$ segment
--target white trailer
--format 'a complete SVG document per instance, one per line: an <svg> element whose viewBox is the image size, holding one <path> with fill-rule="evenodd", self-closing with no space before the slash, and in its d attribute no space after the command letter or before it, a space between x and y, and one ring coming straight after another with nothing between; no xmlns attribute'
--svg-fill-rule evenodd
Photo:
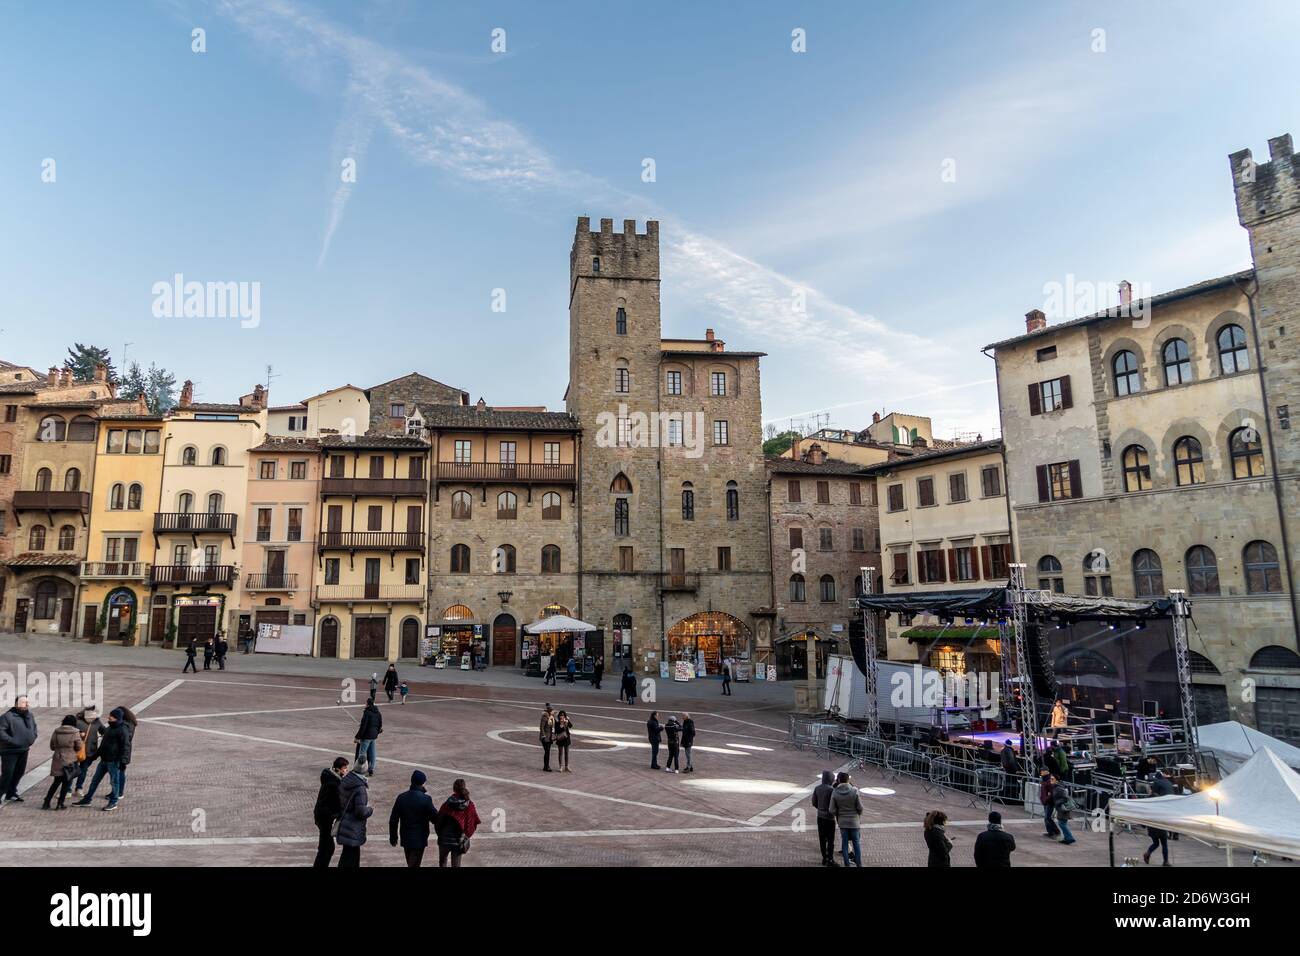
<svg viewBox="0 0 1300 956"><path fill-rule="evenodd" d="M878 717L882 723L930 726L937 721L937 707L942 705L943 676L937 669L914 664L879 660L878 665ZM868 706L865 675L860 672L851 656L831 655L828 661L824 707L828 712L847 720L863 721L867 719ZM949 717L949 725L966 725L964 716L954 714ZM934 687L939 689L937 700L930 700Z"/></svg>

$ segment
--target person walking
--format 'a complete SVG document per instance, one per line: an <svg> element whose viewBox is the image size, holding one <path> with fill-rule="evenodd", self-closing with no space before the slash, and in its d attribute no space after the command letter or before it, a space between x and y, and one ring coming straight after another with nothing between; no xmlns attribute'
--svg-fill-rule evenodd
<svg viewBox="0 0 1300 956"><path fill-rule="evenodd" d="M680 773L680 742L681 726L674 714L669 716L664 728L667 735L668 757L665 769L668 773Z"/></svg>
<svg viewBox="0 0 1300 956"><path fill-rule="evenodd" d="M360 851L367 838L367 821L374 809L369 805L367 773L369 769L365 756L358 756L350 772L343 777L339 785L340 814L336 835L337 842L343 847L340 854L339 868L358 868L360 864Z"/></svg>
<svg viewBox="0 0 1300 956"><path fill-rule="evenodd" d="M313 820L318 830L319 837L317 853L312 868L328 868L335 850L334 829L341 815L342 808L339 795L341 779L347 774L349 766L347 759L340 756L335 759L330 767L322 769L320 776L320 786L313 812Z"/></svg>
<svg viewBox="0 0 1300 956"><path fill-rule="evenodd" d="M203 669L206 671L210 670L212 661L215 655L215 649L213 640L209 637L205 642L203 652L203 658L204 662Z"/></svg>
<svg viewBox="0 0 1300 956"><path fill-rule="evenodd" d="M556 677L557 659L555 654L550 655L544 677L544 685L554 686L556 683Z"/></svg>
<svg viewBox="0 0 1300 956"><path fill-rule="evenodd" d="M823 866L832 867L838 866L834 858L834 843L836 820L832 804L834 785L834 774L828 770L824 770L821 775L821 783L814 789L811 802L816 811L818 837Z"/></svg>
<svg viewBox="0 0 1300 956"><path fill-rule="evenodd" d="M1018 775L1020 770L1018 761L1012 740L1006 739L999 755L1000 765L1002 769L1009 779Z"/></svg>
<svg viewBox="0 0 1300 956"><path fill-rule="evenodd" d="M601 682L604 668L604 660L603 655L599 654L595 658L593 670L593 681L594 689L600 690L601 686Z"/></svg>
<svg viewBox="0 0 1300 956"><path fill-rule="evenodd" d="M369 697L372 701L377 698L377 693L380 685L377 672L373 672L369 681Z"/></svg>
<svg viewBox="0 0 1300 956"><path fill-rule="evenodd" d="M118 801L124 797L127 780L127 768L134 749L135 737L138 726L138 719L128 707L122 706L118 708L122 713L121 719L128 734L127 761L120 763L118 774Z"/></svg>
<svg viewBox="0 0 1300 956"><path fill-rule="evenodd" d="M383 686L390 704L394 699L394 695L400 683L396 669L395 664L389 664L383 680Z"/></svg>
<svg viewBox="0 0 1300 956"><path fill-rule="evenodd" d="M481 821L472 802L464 779L456 779L453 784L453 792L440 808L434 825L437 833L439 853L439 866L459 868L464 854L469 850L470 840Z"/></svg>
<svg viewBox="0 0 1300 956"><path fill-rule="evenodd" d="M725 663L722 670L722 695L731 697L732 693L730 688L731 684L731 668L729 663Z"/></svg>
<svg viewBox="0 0 1300 956"><path fill-rule="evenodd" d="M559 768L561 772L570 772L569 763L569 757L572 738L573 723L566 711L560 710L555 723L555 741L559 762Z"/></svg>
<svg viewBox="0 0 1300 956"><path fill-rule="evenodd" d="M976 837L973 851L975 866L981 868L1002 868L1011 866L1010 854L1016 850L1015 838L1002 827L1002 815L997 811L991 811L988 815L988 827Z"/></svg>
<svg viewBox="0 0 1300 956"><path fill-rule="evenodd" d="M861 867L860 819L863 809L859 792L852 782L851 776L846 772L839 772L832 796L831 804L841 836L841 854L846 868L850 865L848 852L849 844L853 844L853 866Z"/></svg>
<svg viewBox="0 0 1300 956"><path fill-rule="evenodd" d="M550 752L555 739L556 727L556 719L551 704L546 703L539 724L539 740L544 752L543 772L552 772L550 765Z"/></svg>
<svg viewBox="0 0 1300 956"><path fill-rule="evenodd" d="M649 743L652 751L650 769L659 770L658 757L664 726L659 722L656 711L651 713L646 723Z"/></svg>
<svg viewBox="0 0 1300 956"><path fill-rule="evenodd" d="M389 845L396 847L400 841L408 868L419 868L428 844L430 828L437 818L437 812L432 799L426 789L427 776L419 769L412 771L409 789L396 798L389 819Z"/></svg>
<svg viewBox="0 0 1300 956"><path fill-rule="evenodd" d="M37 739L38 731L36 719L30 710L28 695L21 695L16 698L13 706L0 717L0 803L24 802L17 789L26 770L29 751Z"/></svg>
<svg viewBox="0 0 1300 956"><path fill-rule="evenodd" d="M1045 759L1048 767L1054 776L1060 781L1068 780L1071 776L1071 768L1068 755L1064 748L1057 741L1053 741Z"/></svg>
<svg viewBox="0 0 1300 956"><path fill-rule="evenodd" d="M224 637L219 635L216 640L215 647L215 656L219 669L225 671L225 664L228 651L228 644Z"/></svg>
<svg viewBox="0 0 1300 956"><path fill-rule="evenodd" d="M364 754L368 770L367 776L373 777L377 760L376 745L377 738L382 732L382 716L372 696L367 702L363 711L355 740L356 746L355 756L358 762Z"/></svg>
<svg viewBox="0 0 1300 956"><path fill-rule="evenodd" d="M686 765L682 773L693 773L694 769L692 761L692 751L696 734L695 722L689 713L684 713L682 722L681 743L686 761Z"/></svg>
<svg viewBox="0 0 1300 956"><path fill-rule="evenodd" d="M42 809L49 810L56 790L60 791L56 810L64 810L66 798L77 771L79 756L83 743L81 735L77 728L77 720L74 714L68 714L63 719L61 724L52 734L49 746L53 754L51 765L51 783L42 805Z"/></svg>
<svg viewBox="0 0 1300 956"><path fill-rule="evenodd" d="M74 806L82 807L91 805L97 787L105 776L109 777L110 793L105 811L116 809L121 796L122 776L123 768L130 762L132 742L130 730L124 719L124 710L119 707L109 713L107 727L100 741L98 753L99 762L88 791Z"/></svg>
<svg viewBox="0 0 1300 956"><path fill-rule="evenodd" d="M626 698L627 705L632 705L636 696L637 683L635 675L630 665L625 667L621 680L620 694L621 698Z"/></svg>
<svg viewBox="0 0 1300 956"><path fill-rule="evenodd" d="M96 707L90 705L77 714L77 725L83 739L82 755L79 761L74 791L72 795L74 799L81 799L82 790L88 770L97 757L100 740L107 726Z"/></svg>
<svg viewBox="0 0 1300 956"><path fill-rule="evenodd" d="M1059 837L1060 831L1054 820L1054 814L1055 808L1051 798L1053 789L1053 778L1049 771L1045 769L1040 774L1039 801L1044 810L1045 830L1045 836L1054 839Z"/></svg>
<svg viewBox="0 0 1300 956"><path fill-rule="evenodd" d="M197 649L195 641L191 639L186 646L186 661L182 673L189 672L193 672L197 673L196 661Z"/></svg>
<svg viewBox="0 0 1300 956"><path fill-rule="evenodd" d="M576 658L571 655L566 664L566 682L570 684L574 684L577 669Z"/></svg>
<svg viewBox="0 0 1300 956"><path fill-rule="evenodd" d="M1062 835L1060 841L1063 845L1070 845L1076 842L1068 824L1074 805L1070 792L1065 783L1054 777L1050 777L1053 787L1050 799L1055 810L1056 820Z"/></svg>
<svg viewBox="0 0 1300 956"><path fill-rule="evenodd" d="M406 681L402 681L399 688L400 698L401 705L405 705L409 692L409 686Z"/></svg>
<svg viewBox="0 0 1300 956"><path fill-rule="evenodd" d="M945 812L938 810L928 812L924 821L924 837L928 850L927 867L951 867L950 853L953 845L946 835L946 825L948 818Z"/></svg>

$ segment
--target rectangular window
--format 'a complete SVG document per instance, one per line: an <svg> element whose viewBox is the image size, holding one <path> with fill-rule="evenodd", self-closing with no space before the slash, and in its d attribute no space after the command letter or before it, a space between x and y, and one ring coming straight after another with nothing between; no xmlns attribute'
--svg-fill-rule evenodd
<svg viewBox="0 0 1300 956"><path fill-rule="evenodd" d="M140 454L143 446L143 433L139 430L130 430L127 432L126 451L127 454ZM214 461L214 464L218 463Z"/></svg>
<svg viewBox="0 0 1300 956"><path fill-rule="evenodd" d="M372 479L380 479L384 477L384 457L380 455L372 455L369 459L369 477Z"/></svg>
<svg viewBox="0 0 1300 956"><path fill-rule="evenodd" d="M189 546L184 544L179 544L174 547L173 554L173 565L181 567L188 566L189 560Z"/></svg>
<svg viewBox="0 0 1300 956"><path fill-rule="evenodd" d="M726 372L716 371L711 373L711 396L725 396L727 393L726 378Z"/></svg>
<svg viewBox="0 0 1300 956"><path fill-rule="evenodd" d="M302 537L302 522L303 508L288 508L288 532L287 539L290 541L300 541Z"/></svg>
<svg viewBox="0 0 1300 956"><path fill-rule="evenodd" d="M454 444L454 462L457 464L467 464L471 462L472 458L472 442L469 440L456 440Z"/></svg>
<svg viewBox="0 0 1300 956"><path fill-rule="evenodd" d="M788 480L788 501L793 503L797 502L801 502L801 485L799 480Z"/></svg>
<svg viewBox="0 0 1300 956"><path fill-rule="evenodd" d="M118 429L110 429L108 433L106 447L106 453L113 454L120 454L124 452L125 434L124 430Z"/></svg>
<svg viewBox="0 0 1300 956"><path fill-rule="evenodd" d="M619 572L634 572L634 549L630 546L619 546Z"/></svg>
<svg viewBox="0 0 1300 956"><path fill-rule="evenodd" d="M973 547L956 547L950 552L952 556L951 563L954 574L952 579L963 582L976 580L978 576L976 570Z"/></svg>
<svg viewBox="0 0 1300 956"><path fill-rule="evenodd" d="M666 394L678 396L682 394L682 379L681 372L671 370L666 372Z"/></svg>
<svg viewBox="0 0 1300 956"><path fill-rule="evenodd" d="M372 505L367 507L367 531L378 531L382 530L382 516L383 508L379 505Z"/></svg>
<svg viewBox="0 0 1300 956"><path fill-rule="evenodd" d="M259 508L257 514L257 519L256 540L261 541L269 541L271 537L272 510L268 508Z"/></svg>
<svg viewBox="0 0 1300 956"><path fill-rule="evenodd" d="M682 423L679 419L670 418L667 423L668 429L667 445L670 447L677 447L681 446L683 442L682 435Z"/></svg>
<svg viewBox="0 0 1300 956"><path fill-rule="evenodd" d="M330 478L341 478L345 476L346 467L344 455L330 455Z"/></svg>
<svg viewBox="0 0 1300 956"><path fill-rule="evenodd" d="M292 461L290 464L290 478L294 480L302 480L306 479L307 473L307 461Z"/></svg>
<svg viewBox="0 0 1300 956"><path fill-rule="evenodd" d="M817 503L822 504L828 504L830 501L829 486L829 482L825 481L816 481L816 487Z"/></svg>
<svg viewBox="0 0 1300 956"><path fill-rule="evenodd" d="M324 583L328 585L335 585L339 584L340 574L340 559L336 558L328 558L325 560L324 577Z"/></svg>
<svg viewBox="0 0 1300 956"><path fill-rule="evenodd" d="M128 563L132 563L138 561L138 539L134 538L123 538L122 549L123 560Z"/></svg>
<svg viewBox="0 0 1300 956"><path fill-rule="evenodd" d="M966 483L966 474L963 472L949 474L949 489L950 503L958 503L967 501L968 497Z"/></svg>
<svg viewBox="0 0 1300 956"><path fill-rule="evenodd" d="M1047 361L1053 359L1057 356L1057 350L1056 346L1046 346L1048 347L1039 348L1036 353L1037 362Z"/></svg>
<svg viewBox="0 0 1300 956"><path fill-rule="evenodd" d="M407 558L405 564L405 576L404 583L408 585L420 584L420 558Z"/></svg>
<svg viewBox="0 0 1300 956"><path fill-rule="evenodd" d="M503 465L514 465L516 462L517 446L515 441L501 441L499 444L499 462Z"/></svg>
<svg viewBox="0 0 1300 956"><path fill-rule="evenodd" d="M904 497L902 484L893 484L888 486L887 494L888 512L894 512L904 510Z"/></svg>
<svg viewBox="0 0 1300 956"><path fill-rule="evenodd" d="M1065 462L1061 462L1037 466L1036 473L1039 501L1052 501L1072 499L1082 497L1080 466L1078 459Z"/></svg>
<svg viewBox="0 0 1300 956"><path fill-rule="evenodd" d="M560 444L557 442L546 442L543 446L543 454L544 464L549 465L556 465L560 464Z"/></svg>
<svg viewBox="0 0 1300 956"><path fill-rule="evenodd" d="M390 417L395 418L406 418L406 408L404 403L399 403L395 402L390 404Z"/></svg>
<svg viewBox="0 0 1300 956"><path fill-rule="evenodd" d="M716 420L713 424L713 435L714 439L713 444L716 446L724 446L728 444L728 422L725 420Z"/></svg>
<svg viewBox="0 0 1300 956"><path fill-rule="evenodd" d="M933 478L931 477L917 479L918 507L925 507L934 505L936 502L935 498Z"/></svg>
<svg viewBox="0 0 1300 956"><path fill-rule="evenodd" d="M620 498L615 500L614 529L615 536L628 536L630 532L629 527L629 503L627 498Z"/></svg>
<svg viewBox="0 0 1300 956"><path fill-rule="evenodd" d="M852 551L861 552L866 550L865 529L859 528L854 528L851 533Z"/></svg>
<svg viewBox="0 0 1300 956"><path fill-rule="evenodd" d="M939 549L930 549L918 551L918 583L931 583L944 582L947 580L943 551Z"/></svg>
<svg viewBox="0 0 1300 956"><path fill-rule="evenodd" d="M275 460L264 460L259 462L259 478L264 480L275 479L277 471Z"/></svg>
<svg viewBox="0 0 1300 956"><path fill-rule="evenodd" d="M833 536L833 529L829 528L819 528L819 551L834 551Z"/></svg>
<svg viewBox="0 0 1300 956"><path fill-rule="evenodd" d="M208 545L204 547L204 566L209 569L217 567L220 562L220 545Z"/></svg>
<svg viewBox="0 0 1300 956"><path fill-rule="evenodd" d="M290 415L288 419L287 426L288 431L292 432L297 431L297 416Z"/></svg>
<svg viewBox="0 0 1300 956"><path fill-rule="evenodd" d="M908 552L894 552L892 556L893 564L893 570L891 576L891 582L897 585L906 584L910 583L909 578L909 556Z"/></svg>
<svg viewBox="0 0 1300 956"><path fill-rule="evenodd" d="M15 422L17 418L18 406L16 405L5 405L5 422Z"/></svg>
<svg viewBox="0 0 1300 956"><path fill-rule="evenodd" d="M860 483L856 482L849 482L849 501L850 505L862 505L861 487Z"/></svg>
<svg viewBox="0 0 1300 956"><path fill-rule="evenodd" d="M1030 411L1031 415L1072 408L1072 400L1070 376L1062 377L1041 382L1033 383L1028 386Z"/></svg>
<svg viewBox="0 0 1300 956"><path fill-rule="evenodd" d="M617 419L617 431L616 442L619 447L631 447L631 417L621 417Z"/></svg>
<svg viewBox="0 0 1300 956"><path fill-rule="evenodd" d="M0 455L0 474L9 474L12 466L12 455Z"/></svg>
<svg viewBox="0 0 1300 956"><path fill-rule="evenodd" d="M802 529L798 527L791 527L789 530L789 535L790 549L793 551L803 548L803 540Z"/></svg>
<svg viewBox="0 0 1300 956"><path fill-rule="evenodd" d="M146 430L144 433L144 454L158 454L160 450L160 440L161 432L156 430Z"/></svg>
<svg viewBox="0 0 1300 956"><path fill-rule="evenodd" d="M989 546L990 564L990 577L995 580L1005 578L1009 575L1010 549L1010 544L998 544Z"/></svg>
<svg viewBox="0 0 1300 956"><path fill-rule="evenodd" d="M1000 469L995 464L981 468L981 479L982 493L984 497L995 497L1001 495Z"/></svg>
<svg viewBox="0 0 1300 956"><path fill-rule="evenodd" d="M720 571L730 571L732 567L731 560L731 547L717 547L717 569Z"/></svg>
<svg viewBox="0 0 1300 956"><path fill-rule="evenodd" d="M619 367L615 369L615 392L622 394L627 394L630 390L630 372L628 368L624 367Z"/></svg>
<svg viewBox="0 0 1300 956"><path fill-rule="evenodd" d="M616 311L616 335L627 335L627 317L625 308L619 307Z"/></svg>

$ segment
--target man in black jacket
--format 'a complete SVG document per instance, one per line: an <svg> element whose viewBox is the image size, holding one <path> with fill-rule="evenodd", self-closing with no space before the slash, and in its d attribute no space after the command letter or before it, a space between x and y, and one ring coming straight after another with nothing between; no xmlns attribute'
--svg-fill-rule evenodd
<svg viewBox="0 0 1300 956"><path fill-rule="evenodd" d="M124 719L124 711L119 706L108 715L109 724L101 739L98 754L99 762L89 790L74 806L89 806L99 784L106 774L109 778L111 791L105 811L116 810L121 795L122 771L130 763L132 748L131 731Z"/></svg>
<svg viewBox="0 0 1300 956"><path fill-rule="evenodd" d="M359 758L362 754L366 754L368 765L368 776L373 777L376 763L376 739L382 731L382 716L372 696L366 703L355 740L357 747L355 756Z"/></svg>
<svg viewBox="0 0 1300 956"><path fill-rule="evenodd" d="M333 838L333 827L342 810L339 792L340 779L348 772L349 762L344 757L337 757L330 768L326 768L321 771L320 780L321 784L313 811L313 818L319 833L318 851L313 864L313 868L328 868L335 850L335 842Z"/></svg>
<svg viewBox="0 0 1300 956"><path fill-rule="evenodd" d="M663 726L657 718L657 712L651 712L647 724L648 738L652 751L651 769L660 770L657 760L662 738Z"/></svg>
<svg viewBox="0 0 1300 956"><path fill-rule="evenodd" d="M197 649L194 641L190 640L186 646L186 661L182 673L189 671L197 673L196 661Z"/></svg>
<svg viewBox="0 0 1300 956"><path fill-rule="evenodd" d="M974 858L977 868L988 868L1011 867L1010 855L1016 848L1014 837L1003 829L1001 813L993 811L988 814L989 825L986 830L979 834L974 845Z"/></svg>
<svg viewBox="0 0 1300 956"><path fill-rule="evenodd" d="M389 831L390 845L397 846L400 840L408 867L418 868L428 844L430 827L437 818L437 810L425 787L427 777L421 770L414 770L411 775L411 787L396 798L389 818Z"/></svg>
<svg viewBox="0 0 1300 956"><path fill-rule="evenodd" d="M818 835L823 865L830 867L839 866L834 859L836 820L831 803L834 790L834 774L828 770L824 770L821 775L821 783L813 790L811 802L816 810Z"/></svg>
<svg viewBox="0 0 1300 956"><path fill-rule="evenodd" d="M30 749L38 735L36 719L29 709L29 698L25 695L17 697L14 706L0 716L0 802L22 802L22 797L17 793L17 788L25 772Z"/></svg>
<svg viewBox="0 0 1300 956"><path fill-rule="evenodd" d="M686 765L682 772L687 773L694 772L692 760L692 750L696 733L695 723L689 713L684 713L681 732L681 744L686 760Z"/></svg>
<svg viewBox="0 0 1300 956"><path fill-rule="evenodd" d="M213 642L210 637L204 644L203 653L204 665L203 669L207 671L211 669L211 664L215 650Z"/></svg>

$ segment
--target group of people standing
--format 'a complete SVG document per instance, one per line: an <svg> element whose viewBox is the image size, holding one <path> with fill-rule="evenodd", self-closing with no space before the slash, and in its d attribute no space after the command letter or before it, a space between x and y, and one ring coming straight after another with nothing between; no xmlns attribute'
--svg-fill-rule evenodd
<svg viewBox="0 0 1300 956"><path fill-rule="evenodd" d="M216 661L220 670L225 670L225 664L229 649L228 640L219 635L215 638L206 639L202 649L203 657L203 671L211 670L212 661ZM198 646L192 638L186 645L186 662L181 673L192 672L197 673L197 668L195 663L198 652Z"/></svg>
<svg viewBox="0 0 1300 956"><path fill-rule="evenodd" d="M42 804L44 810L64 810L70 790L76 806L89 807L101 782L106 775L111 783L105 811L115 810L124 796L127 767L131 761L137 718L127 707L114 708L104 720L95 706L89 706L75 714L66 714L50 736L51 781ZM26 695L17 698L13 707L0 716L0 806L24 802L18 787L26 771L30 750L38 738L37 722ZM89 790L83 794L82 788L90 766L97 762Z"/></svg>
<svg viewBox="0 0 1300 956"><path fill-rule="evenodd" d="M823 770L820 784L814 788L811 802L816 811L818 836L823 866L834 867L840 865L834 859L835 836L836 828L840 830L843 865L861 867L861 817L864 810L858 789L854 786L851 775L842 771L837 775L828 770ZM850 844L853 851L851 858L849 852Z"/></svg>
<svg viewBox="0 0 1300 956"><path fill-rule="evenodd" d="M973 849L974 862L977 868L998 868L1011 867L1010 856L1016 849L1015 837L1005 830L1000 812L992 810L988 815L988 826L976 838ZM928 812L924 820L924 839L928 852L927 865L931 867L950 867L953 844L946 831L948 820L947 814L940 810Z"/></svg>
<svg viewBox="0 0 1300 956"><path fill-rule="evenodd" d="M651 760L650 769L659 770L658 756L666 735L668 753L665 770L671 773L690 773L694 771L692 752L696 734L695 722L689 713L683 713L683 720L679 723L675 715L670 715L666 723L661 723L656 712L651 712L647 722L648 739L651 749ZM680 754L684 750L686 759L686 766L683 770L680 765Z"/></svg>

